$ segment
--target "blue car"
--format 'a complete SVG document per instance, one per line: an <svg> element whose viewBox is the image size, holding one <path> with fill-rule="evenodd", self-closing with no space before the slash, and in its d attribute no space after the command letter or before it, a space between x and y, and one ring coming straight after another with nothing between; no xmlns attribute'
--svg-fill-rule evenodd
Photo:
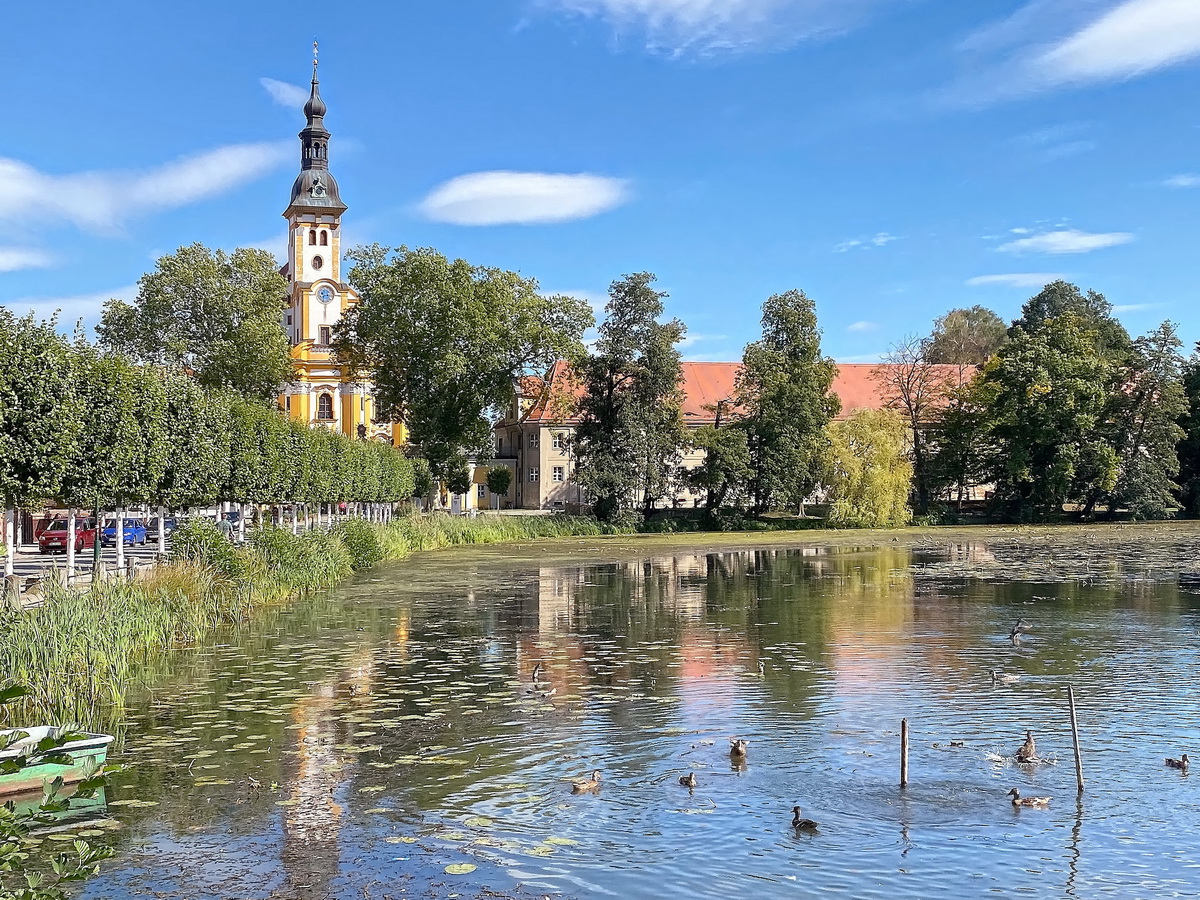
<svg viewBox="0 0 1200 900"><path fill-rule="evenodd" d="M130 518L123 521L123 544L144 546L147 541L147 532L145 523L142 519ZM101 543L103 547L114 546L116 541L116 519L109 519L105 523L101 533Z"/></svg>

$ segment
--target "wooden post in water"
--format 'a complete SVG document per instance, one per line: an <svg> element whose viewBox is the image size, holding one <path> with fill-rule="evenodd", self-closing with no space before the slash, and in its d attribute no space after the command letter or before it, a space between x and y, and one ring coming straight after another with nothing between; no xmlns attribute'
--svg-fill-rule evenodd
<svg viewBox="0 0 1200 900"><path fill-rule="evenodd" d="M1084 790L1084 783L1076 712L1073 687L1068 685L1068 697L1074 750L1074 754L1078 793L1082 794Z"/></svg>
<svg viewBox="0 0 1200 900"><path fill-rule="evenodd" d="M906 717L901 724L901 745L900 768L900 787L905 789L908 785L908 754L909 744L908 723Z"/></svg>

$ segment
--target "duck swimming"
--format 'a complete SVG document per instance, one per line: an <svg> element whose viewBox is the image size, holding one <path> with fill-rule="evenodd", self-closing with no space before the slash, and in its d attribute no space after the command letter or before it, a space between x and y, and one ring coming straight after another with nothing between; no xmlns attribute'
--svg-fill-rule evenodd
<svg viewBox="0 0 1200 900"><path fill-rule="evenodd" d="M1027 631L1029 626L1025 622L1020 616L1010 631L1009 638L1012 641L1018 641L1023 634Z"/></svg>
<svg viewBox="0 0 1200 900"><path fill-rule="evenodd" d="M736 761L744 760L747 755L748 741L743 739L734 739L730 738L730 757Z"/></svg>
<svg viewBox="0 0 1200 900"><path fill-rule="evenodd" d="M693 789L698 786L698 782L694 772L691 772L686 775L679 778L679 784L688 787L689 789Z"/></svg>
<svg viewBox="0 0 1200 900"><path fill-rule="evenodd" d="M1165 766L1185 772L1189 769L1189 760L1188 756L1185 752L1179 759L1169 758L1165 758Z"/></svg>
<svg viewBox="0 0 1200 900"><path fill-rule="evenodd" d="M1016 674L1002 673L994 669L990 673L991 682L994 684L1000 683L1009 684L1014 683L1020 680L1021 674Z"/></svg>
<svg viewBox="0 0 1200 900"><path fill-rule="evenodd" d="M800 805L792 807L793 817L791 824L795 830L809 832L816 831L818 827L818 823L813 820L802 817L802 811Z"/></svg>
<svg viewBox="0 0 1200 900"><path fill-rule="evenodd" d="M1012 798L1012 805L1017 808L1024 807L1047 807L1053 798L1047 797L1030 797L1022 798L1018 789L1013 787L1007 795Z"/></svg>
<svg viewBox="0 0 1200 900"><path fill-rule="evenodd" d="M572 784L571 792L574 794L589 793L593 793L598 791L601 785L601 774L599 770L594 770L591 775L591 779L577 781Z"/></svg>
<svg viewBox="0 0 1200 900"><path fill-rule="evenodd" d="M1037 761L1036 746L1031 731L1027 731L1025 741L1016 753L1016 758L1017 762L1025 763Z"/></svg>

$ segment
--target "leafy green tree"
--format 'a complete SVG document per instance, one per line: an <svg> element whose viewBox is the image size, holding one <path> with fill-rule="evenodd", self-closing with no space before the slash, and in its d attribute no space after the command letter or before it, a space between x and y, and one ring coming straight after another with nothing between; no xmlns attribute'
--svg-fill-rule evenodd
<svg viewBox="0 0 1200 900"><path fill-rule="evenodd" d="M800 290L792 290L769 297L762 307L762 338L746 346L736 389L736 400L750 455L751 475L749 487L755 511L761 513L779 504L798 508L817 486L828 449L826 426L841 408L839 400L830 390L838 368L831 358L822 355L814 303Z"/></svg>
<svg viewBox="0 0 1200 900"><path fill-rule="evenodd" d="M664 294L651 288L656 276L644 271L612 282L606 312L593 353L581 358L574 367L583 388L575 437L577 482L592 496L594 513L603 521L612 521L621 511L640 506L645 515L671 490L679 470L687 435L682 418L681 358L677 346L687 329L679 320L659 321L664 314Z"/></svg>
<svg viewBox="0 0 1200 900"><path fill-rule="evenodd" d="M926 355L930 363L966 366L983 366L999 349L1007 338L1007 325L992 311L979 305L968 308L953 309L937 319L926 349Z"/></svg>
<svg viewBox="0 0 1200 900"><path fill-rule="evenodd" d="M906 422L897 412L887 410L877 411L860 409L844 420L830 423L827 429L829 440L827 467L829 518L831 524L848 527L887 527L907 524L912 516L907 502L911 489L912 467L906 452Z"/></svg>
<svg viewBox="0 0 1200 900"><path fill-rule="evenodd" d="M1030 327L1015 325L1007 343L983 370L977 387L979 407L984 418L979 432L987 445L983 450L982 476L995 485L995 498L1000 508L1019 521L1043 521L1060 515L1064 504L1115 489L1121 464L1105 430L1110 401L1119 384L1120 367L1096 349L1105 339L1100 337L1090 321L1071 311L1054 318L1029 318Z"/></svg>
<svg viewBox="0 0 1200 900"><path fill-rule="evenodd" d="M469 456L487 456L492 446L491 422L511 400L512 385L519 376L547 370L557 359L578 354L583 333L594 321L587 303L570 297L541 295L536 281L502 269L474 266L461 259L452 262L433 249L389 249L375 245L352 250L350 276L362 300L346 313L335 342L342 359L371 375L381 415L406 422L412 443L429 462L433 475L442 481L466 467Z"/></svg>
<svg viewBox="0 0 1200 900"><path fill-rule="evenodd" d="M499 508L499 498L507 495L512 483L512 470L506 466L494 466L487 471L486 482L490 493L497 498L497 508Z"/></svg>
<svg viewBox="0 0 1200 900"><path fill-rule="evenodd" d="M1046 286L1023 306L1021 318L1014 321L1009 331L1010 339L1020 333L1031 334L1039 331L1050 322L1070 313L1078 319L1081 327L1092 334L1095 350L1111 362L1120 359L1130 347L1130 338L1121 323L1112 316L1112 306L1101 293L1091 290L1084 293L1076 286L1061 279Z"/></svg>
<svg viewBox="0 0 1200 900"><path fill-rule="evenodd" d="M1114 490L1103 499L1111 511L1124 508L1135 518L1162 518L1179 509L1174 493L1181 463L1175 448L1186 435L1178 421L1190 409L1182 372L1184 362L1179 352L1182 345L1172 324L1164 321L1154 332L1133 341L1127 363L1113 398L1114 408L1110 414L1115 449L1119 460L1119 470Z"/></svg>
<svg viewBox="0 0 1200 900"><path fill-rule="evenodd" d="M688 473L688 480L693 489L704 494L706 515L711 516L726 506L741 507L747 498L747 490L753 474L746 430L736 426L718 427L714 425L698 428L692 438L693 447L704 451L705 455L702 463Z"/></svg>
<svg viewBox="0 0 1200 900"><path fill-rule="evenodd" d="M266 251L241 247L230 254L194 243L158 260L155 271L142 276L133 305L114 299L107 303L97 330L103 347L126 354L134 360L192 374L203 387L227 388L264 401L274 400L291 374L290 343L280 321L282 303L288 289L273 256Z"/></svg>
<svg viewBox="0 0 1200 900"><path fill-rule="evenodd" d="M163 474L152 499L170 508L209 503L219 498L226 483L230 466L230 419L229 398L222 392L205 390L189 377L181 375L167 375L163 381L166 405L162 426L169 449Z"/></svg>
<svg viewBox="0 0 1200 900"><path fill-rule="evenodd" d="M1184 434L1177 447L1179 470L1176 478L1184 508L1190 516L1200 516L1200 343L1197 343L1191 356L1183 367L1182 380L1186 406L1178 421Z"/></svg>

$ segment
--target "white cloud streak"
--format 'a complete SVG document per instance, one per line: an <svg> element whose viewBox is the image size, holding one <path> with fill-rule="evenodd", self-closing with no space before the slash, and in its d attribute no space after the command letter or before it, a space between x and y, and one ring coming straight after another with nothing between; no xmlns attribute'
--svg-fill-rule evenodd
<svg viewBox="0 0 1200 900"><path fill-rule="evenodd" d="M137 285L128 285L109 291L54 297L25 297L3 302L5 306L19 314L31 312L41 318L48 318L58 314L60 325L70 327L79 319L89 323L98 321L104 303L113 298L130 301L137 295Z"/></svg>
<svg viewBox="0 0 1200 900"><path fill-rule="evenodd" d="M1163 183L1164 186L1177 189L1200 187L1200 175L1194 174L1182 174L1166 179Z"/></svg>
<svg viewBox="0 0 1200 900"><path fill-rule="evenodd" d="M853 333L862 333L874 331L878 329L878 324L870 321L857 321L847 326L846 331Z"/></svg>
<svg viewBox="0 0 1200 900"><path fill-rule="evenodd" d="M259 82L277 105L291 109L302 109L310 94L310 88L301 86L267 77L262 77Z"/></svg>
<svg viewBox="0 0 1200 900"><path fill-rule="evenodd" d="M53 264L54 258L50 253L36 248L16 247L8 247L0 246L0 272L8 272L34 268L46 268Z"/></svg>
<svg viewBox="0 0 1200 900"><path fill-rule="evenodd" d="M1086 253L1128 243L1134 241L1134 235L1127 233L1089 233L1073 229L1046 232L1006 243L997 248L999 251L1015 253L1036 253L1054 255Z"/></svg>
<svg viewBox="0 0 1200 900"><path fill-rule="evenodd" d="M420 212L430 220L458 225L477 226L512 224L553 224L592 217L611 210L627 202L631 196L627 181L620 179L590 174L560 174L506 171L491 171L459 176L435 188L419 205Z"/></svg>
<svg viewBox="0 0 1200 900"><path fill-rule="evenodd" d="M222 193L262 175L283 163L289 157L290 145L271 143L230 145L197 154L140 172L109 171L58 175L46 174L19 160L0 158L0 219L28 223L66 221L93 232L112 232L132 217L152 211L182 206Z"/></svg>
<svg viewBox="0 0 1200 900"><path fill-rule="evenodd" d="M605 19L618 33L634 32L643 34L647 50L677 55L688 53L705 54L784 48L803 41L829 38L853 28L872 12L887 7L895 7L912 0L534 0L539 6L581 16Z"/></svg>
<svg viewBox="0 0 1200 900"><path fill-rule="evenodd" d="M1064 278L1062 274L1052 273L1010 273L978 276L968 279L965 284L972 287L1001 286L1019 288L1026 288L1041 287L1047 284Z"/></svg>

